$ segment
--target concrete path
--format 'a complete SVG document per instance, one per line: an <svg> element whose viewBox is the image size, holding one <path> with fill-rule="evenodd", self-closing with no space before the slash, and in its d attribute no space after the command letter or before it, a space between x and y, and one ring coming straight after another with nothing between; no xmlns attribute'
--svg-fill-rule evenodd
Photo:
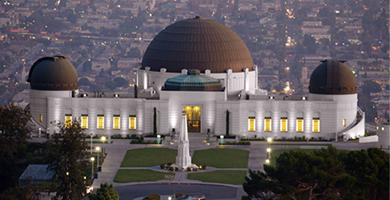
<svg viewBox="0 0 390 200"><path fill-rule="evenodd" d="M251 142L250 149L249 157L248 162L248 169L257 170L263 170L263 164L265 164L265 160L267 159L267 153L266 151L267 147L267 143L265 142Z"/></svg>

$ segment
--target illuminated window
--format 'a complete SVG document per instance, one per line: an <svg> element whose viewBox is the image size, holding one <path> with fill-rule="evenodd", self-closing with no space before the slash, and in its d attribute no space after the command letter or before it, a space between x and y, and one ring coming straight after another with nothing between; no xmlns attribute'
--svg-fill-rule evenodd
<svg viewBox="0 0 390 200"><path fill-rule="evenodd" d="M65 127L68 128L72 126L72 115L70 114L66 114L65 117Z"/></svg>
<svg viewBox="0 0 390 200"><path fill-rule="evenodd" d="M135 130L136 128L136 115L130 115L129 118L129 129L131 130Z"/></svg>
<svg viewBox="0 0 390 200"><path fill-rule="evenodd" d="M318 132L316 133L320 132L320 119L318 118L313 118L313 122L312 129L313 132Z"/></svg>
<svg viewBox="0 0 390 200"><path fill-rule="evenodd" d="M40 118L40 122L44 121L43 120L43 115L39 115L41 116L38 118Z"/></svg>
<svg viewBox="0 0 390 200"><path fill-rule="evenodd" d="M345 128L346 124L346 119L343 119L343 125Z"/></svg>
<svg viewBox="0 0 390 200"><path fill-rule="evenodd" d="M297 118L296 123L296 132L303 132L304 129L302 128L304 127L303 124L304 121L303 118Z"/></svg>
<svg viewBox="0 0 390 200"><path fill-rule="evenodd" d="M120 115L114 115L113 118L113 129L116 130L120 129Z"/></svg>
<svg viewBox="0 0 390 200"><path fill-rule="evenodd" d="M255 130L255 117L249 117L248 120L248 131L254 132Z"/></svg>
<svg viewBox="0 0 390 200"><path fill-rule="evenodd" d="M84 129L88 129L88 115L82 115L81 118L81 128Z"/></svg>
<svg viewBox="0 0 390 200"><path fill-rule="evenodd" d="M287 132L288 128L287 125L288 119L286 118L281 118L280 121L280 131L283 132Z"/></svg>
<svg viewBox="0 0 390 200"><path fill-rule="evenodd" d="M264 130L266 132L271 132L271 118L270 117L266 117L264 120L264 125L265 123Z"/></svg>
<svg viewBox="0 0 390 200"><path fill-rule="evenodd" d="M104 115L98 115L97 118L97 129L104 129Z"/></svg>

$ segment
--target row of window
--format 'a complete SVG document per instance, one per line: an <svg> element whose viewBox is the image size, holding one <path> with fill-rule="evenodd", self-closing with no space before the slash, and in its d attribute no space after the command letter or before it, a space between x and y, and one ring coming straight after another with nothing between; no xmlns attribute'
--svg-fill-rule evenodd
<svg viewBox="0 0 390 200"><path fill-rule="evenodd" d="M120 116L118 115L114 115L113 118L113 129L115 130L119 130L120 128ZM131 130L135 130L136 128L136 116L134 115L130 115L129 118L129 129ZM104 129L104 115L97 115L97 129ZM88 129L88 115L82 115L81 118L81 128L86 129ZM68 115L65 115L65 125L67 126L71 126L72 124L72 115Z"/></svg>
<svg viewBox="0 0 390 200"><path fill-rule="evenodd" d="M272 120L270 117L266 117L265 119L264 117L264 132L271 132L272 130ZM249 117L248 120L248 131L253 132L257 131L256 130L256 122L255 117ZM280 118L280 132L287 132L288 130L288 119L286 118ZM296 121L296 132L304 132L304 119L302 118L297 118ZM313 118L312 121L312 132L320 132L320 119L318 118ZM346 124L344 118L343 124Z"/></svg>

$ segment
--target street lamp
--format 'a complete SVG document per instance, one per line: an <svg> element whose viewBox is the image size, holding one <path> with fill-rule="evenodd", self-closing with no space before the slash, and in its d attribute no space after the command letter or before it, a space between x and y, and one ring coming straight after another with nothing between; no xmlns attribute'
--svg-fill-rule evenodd
<svg viewBox="0 0 390 200"><path fill-rule="evenodd" d="M92 146L93 134L92 133L90 134L91 138L91 149L90 147L91 151L91 156L92 154L93 147Z"/></svg>
<svg viewBox="0 0 390 200"><path fill-rule="evenodd" d="M101 139L103 142L103 157L105 153L105 148L104 143L106 139L106 137L104 136L102 136Z"/></svg>
<svg viewBox="0 0 390 200"><path fill-rule="evenodd" d="M94 166L94 162L95 158L93 157L91 157L92 167L92 173L91 178L93 181L94 169L93 171Z"/></svg>
<svg viewBox="0 0 390 200"><path fill-rule="evenodd" d="M267 156L269 160L271 157L271 153L270 155L271 149L271 145L272 139L270 136L269 138L267 138L268 145L267 152Z"/></svg>
<svg viewBox="0 0 390 200"><path fill-rule="evenodd" d="M98 146L96 147L97 155L97 167L99 167L99 159L100 147Z"/></svg>
<svg viewBox="0 0 390 200"><path fill-rule="evenodd" d="M270 162L270 160L268 159L266 159L266 164L269 164Z"/></svg>

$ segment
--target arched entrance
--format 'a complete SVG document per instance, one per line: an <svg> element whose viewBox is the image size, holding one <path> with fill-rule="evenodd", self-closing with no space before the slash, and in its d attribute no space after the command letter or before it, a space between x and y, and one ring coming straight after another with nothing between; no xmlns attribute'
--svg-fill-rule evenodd
<svg viewBox="0 0 390 200"><path fill-rule="evenodd" d="M183 110L186 112L187 120L187 124L188 132L200 132L201 128L200 130L201 111L201 107L199 106L184 106Z"/></svg>

